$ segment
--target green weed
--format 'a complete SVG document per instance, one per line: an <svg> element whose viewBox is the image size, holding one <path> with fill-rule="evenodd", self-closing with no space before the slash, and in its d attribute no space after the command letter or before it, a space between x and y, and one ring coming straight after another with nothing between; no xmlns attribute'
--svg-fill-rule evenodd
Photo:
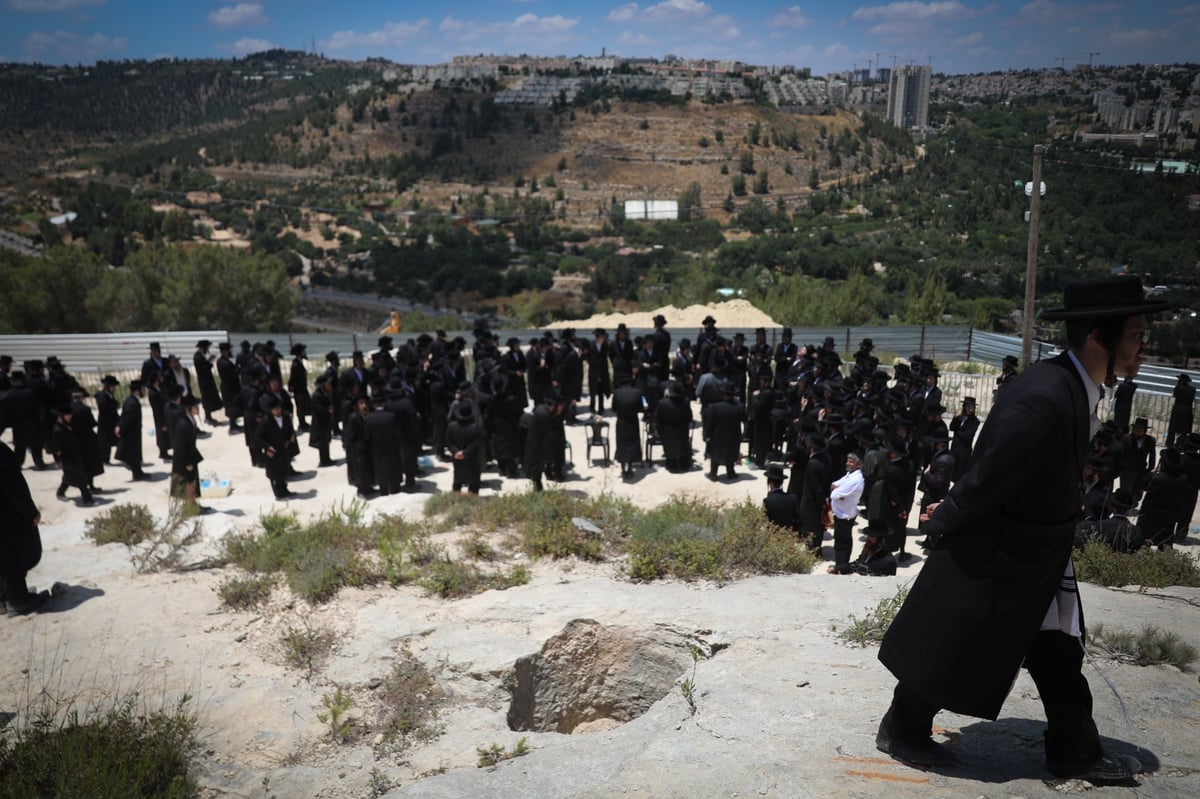
<svg viewBox="0 0 1200 799"><path fill-rule="evenodd" d="M862 618L851 615L847 628L838 633L838 637L844 642L861 647L880 643L889 626L894 619L908 594L908 587L902 587L892 596L882 600Z"/></svg>
<svg viewBox="0 0 1200 799"><path fill-rule="evenodd" d="M234 577L230 578L218 586L217 591L223 603L227 606L236 610L248 610L264 604L269 598L275 583L274 575L250 575L243 577Z"/></svg>
<svg viewBox="0 0 1200 799"><path fill-rule="evenodd" d="M327 726L331 738L337 742L343 742L348 739L351 728L351 723L348 715L351 705L349 696L344 693L341 687L337 686L335 692L323 694L322 703L325 710L317 715L318 720Z"/></svg>
<svg viewBox="0 0 1200 799"><path fill-rule="evenodd" d="M493 766L502 761L526 755L530 751L525 737L521 737L513 748L507 749L501 744L494 743L486 748L477 746L478 762L478 767L483 768Z"/></svg>
<svg viewBox="0 0 1200 799"><path fill-rule="evenodd" d="M1138 632L1116 629L1106 629L1100 624L1096 624L1088 632L1088 642L1112 658L1141 666L1165 664L1174 666L1182 671L1188 672L1192 670L1191 665L1198 657L1197 648L1183 640L1177 633L1165 631L1153 625L1146 625Z"/></svg>
<svg viewBox="0 0 1200 799"><path fill-rule="evenodd" d="M84 535L98 545L117 543L130 547L140 544L150 538L156 526L155 518L148 508L140 504L123 503L104 510L93 516L86 522Z"/></svg>
<svg viewBox="0 0 1200 799"><path fill-rule="evenodd" d="M1196 557L1183 551L1174 549L1162 550L1143 549L1133 553L1118 553L1100 541L1088 541L1082 550L1077 550L1074 557L1075 572L1080 581L1106 586L1136 585L1150 587L1164 587L1174 585L1193 587L1200 586L1200 567Z"/></svg>
<svg viewBox="0 0 1200 799"><path fill-rule="evenodd" d="M311 679L324 663L332 649L335 638L332 630L325 627L314 627L306 621L302 626L288 625L280 638L285 663L288 667L305 673L306 679Z"/></svg>

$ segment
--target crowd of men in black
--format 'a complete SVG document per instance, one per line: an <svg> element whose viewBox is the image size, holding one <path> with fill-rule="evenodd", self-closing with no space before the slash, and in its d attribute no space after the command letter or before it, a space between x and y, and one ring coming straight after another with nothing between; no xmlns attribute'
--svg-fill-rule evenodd
<svg viewBox="0 0 1200 799"><path fill-rule="evenodd" d="M472 343L437 330L397 346L385 335L369 358L357 350L346 367L336 351L324 355L325 368L310 382L306 347L295 343L286 385L275 343L241 344L198 342L190 371L155 343L122 404L115 400L116 379L106 375L95 395L96 413L83 401L88 395L55 357L28 361L14 372L11 358L0 356L0 432L11 427L19 464L31 453L35 469L47 468L45 450L62 466L61 499L69 487L79 487L85 505L93 501L94 482L114 453L136 480L145 479L141 399L151 404L158 455L172 464L173 493L194 503L199 480L198 416L215 425L218 410L227 418L229 435L241 435L252 463L264 469L276 498L288 498L301 434L319 454L318 468L338 466L329 453L334 435L342 440L348 482L364 497L418 491L419 457L426 448L453 467L453 489L478 493L484 468L493 461L501 478L527 477L536 488L566 478L566 424L585 423L599 436L609 400L615 420L615 458L625 479L633 479L650 455L642 449L660 445L668 472L694 470L693 401L699 401L701 437L710 480L735 480L744 444L752 463L780 476L771 487L791 497L767 503L769 517L818 548L829 522L829 488L846 474L846 454L857 453L865 481L862 496L869 531L903 563L909 511L919 490L922 507L942 499L967 465L978 424L975 398L965 397L947 424L936 365L917 354L890 372L879 364L871 339L863 339L850 365L844 364L831 337L820 344L798 345L787 327L773 347L760 327L750 343L740 331L728 340L707 316L694 342L684 337L674 349L664 316L658 315L652 333L636 336L622 323L611 337L601 328L585 339L568 329L522 342L477 329ZM1200 437L1191 432L1194 391L1181 373L1167 446L1160 456L1145 419L1128 424L1135 383L1117 388L1115 417L1097 435L1085 482L1083 535L1099 536L1118 548L1170 544L1186 535L1200 483ZM1016 358L1004 359L997 391L1018 374ZM1136 526L1127 516L1141 502ZM468 347L475 369L468 375ZM590 414L580 406L586 393Z"/></svg>

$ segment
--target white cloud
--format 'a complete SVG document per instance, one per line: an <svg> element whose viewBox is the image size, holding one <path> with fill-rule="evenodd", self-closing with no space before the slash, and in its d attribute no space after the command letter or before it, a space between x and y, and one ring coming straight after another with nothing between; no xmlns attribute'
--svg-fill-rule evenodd
<svg viewBox="0 0 1200 799"><path fill-rule="evenodd" d="M980 32L974 32L960 37L954 40L954 45L960 47L976 45L984 40L984 35Z"/></svg>
<svg viewBox="0 0 1200 799"><path fill-rule="evenodd" d="M618 43L622 45L631 46L655 46L659 43L643 33L636 33L629 31L623 31L618 37Z"/></svg>
<svg viewBox="0 0 1200 799"><path fill-rule="evenodd" d="M388 22L380 29L363 33L347 30L334 32L327 41L323 43L324 49L336 51L367 47L376 48L399 47L405 45L425 33L429 25L428 20L421 19L414 22Z"/></svg>
<svg viewBox="0 0 1200 799"><path fill-rule="evenodd" d="M802 8L798 6L792 6L780 12L770 19L767 24L772 27L783 27L799 29L812 25L813 19L804 15Z"/></svg>
<svg viewBox="0 0 1200 799"><path fill-rule="evenodd" d="M699 0L664 0L657 4L646 8L642 15L650 22L664 22L677 21L683 19L697 19L708 15L711 11L711 6Z"/></svg>
<svg viewBox="0 0 1200 799"><path fill-rule="evenodd" d="M894 2L886 5L862 7L856 9L851 16L855 20L868 21L878 19L910 19L951 19L969 16L975 12L955 0L936 1L925 3L914 0L906 0L902 2Z"/></svg>
<svg viewBox="0 0 1200 799"><path fill-rule="evenodd" d="M578 18L567 18L560 15L544 16L528 13L519 16L512 21L482 22L447 16L438 26L438 30L452 40L462 43L474 42L481 39L498 40L510 46L557 45L572 41L579 22Z"/></svg>
<svg viewBox="0 0 1200 799"><path fill-rule="evenodd" d="M276 49L278 45L268 40L246 37L235 41L232 45L224 46L221 48L237 56L243 56L272 49Z"/></svg>
<svg viewBox="0 0 1200 799"><path fill-rule="evenodd" d="M1192 4L1170 10L1170 14L1173 16L1195 16L1200 15L1200 4Z"/></svg>
<svg viewBox="0 0 1200 799"><path fill-rule="evenodd" d="M1088 17L1101 14L1109 14L1119 12L1122 7L1117 3L1101 3L1077 5L1068 5L1057 3L1052 0L1033 0L1021 7L1019 16L1049 22L1062 22L1075 21Z"/></svg>
<svg viewBox="0 0 1200 799"><path fill-rule="evenodd" d="M71 11L78 8L104 5L108 0L8 0L7 5L12 10L20 12L56 12Z"/></svg>
<svg viewBox="0 0 1200 799"><path fill-rule="evenodd" d="M639 10L639 6L636 2L632 2L614 9L607 15L607 20L613 22L624 22L633 19L637 14Z"/></svg>
<svg viewBox="0 0 1200 799"><path fill-rule="evenodd" d="M261 3L240 3L233 6L226 6L212 12L208 15L209 22L215 27L225 29L237 27L256 26L266 25L269 21L263 12L263 7Z"/></svg>
<svg viewBox="0 0 1200 799"><path fill-rule="evenodd" d="M727 15L718 15L703 25L697 27L711 32L725 39L733 39L740 38L741 32L734 19Z"/></svg>
<svg viewBox="0 0 1200 799"><path fill-rule="evenodd" d="M63 63L93 62L126 50L127 40L123 37L111 37L98 33L85 37L63 30L56 30L52 33L36 31L28 35L22 43L22 47L27 57L37 60L48 58L56 59Z"/></svg>
<svg viewBox="0 0 1200 799"><path fill-rule="evenodd" d="M1145 45L1168 41L1175 37L1175 32L1170 28L1148 29L1143 28L1113 32L1109 37L1110 41L1119 46L1130 46Z"/></svg>

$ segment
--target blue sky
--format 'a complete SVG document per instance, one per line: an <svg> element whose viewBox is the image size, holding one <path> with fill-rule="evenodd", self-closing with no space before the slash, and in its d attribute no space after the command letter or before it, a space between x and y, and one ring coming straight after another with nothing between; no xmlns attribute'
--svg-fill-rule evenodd
<svg viewBox="0 0 1200 799"><path fill-rule="evenodd" d="M375 56L405 63L439 63L457 54L495 53L544 55L611 54L660 57L666 54L811 67L816 74L867 66L867 62L933 64L934 70L956 73L1014 68L1041 68L1086 62L1093 51L1095 64L1162 63L1200 60L1200 3L1129 0L905 0L898 2L771 2L767 0L669 0L641 2L614 0L447 0L441 3L361 0L0 0L0 60L69 64L129 58L238 56L270 47L308 49L312 40L327 57L353 59Z"/></svg>

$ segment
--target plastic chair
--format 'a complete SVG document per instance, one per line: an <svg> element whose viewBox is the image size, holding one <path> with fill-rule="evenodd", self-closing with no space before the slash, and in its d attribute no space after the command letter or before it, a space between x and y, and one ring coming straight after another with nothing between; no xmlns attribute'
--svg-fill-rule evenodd
<svg viewBox="0 0 1200 799"><path fill-rule="evenodd" d="M609 422L597 419L589 422L590 434L587 440L587 448L585 456L590 462L592 447L599 447L603 454L603 464L607 465L611 462L610 451Z"/></svg>

